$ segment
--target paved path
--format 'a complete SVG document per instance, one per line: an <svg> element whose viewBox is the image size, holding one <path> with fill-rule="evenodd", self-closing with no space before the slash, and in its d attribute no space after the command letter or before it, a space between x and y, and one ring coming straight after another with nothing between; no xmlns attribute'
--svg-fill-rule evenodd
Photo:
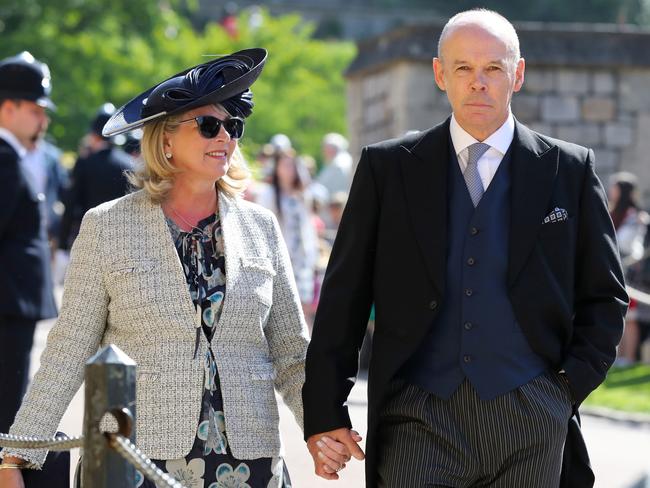
<svg viewBox="0 0 650 488"><path fill-rule="evenodd" d="M590 453L597 480L595 488L647 488L639 482L650 475L650 424L634 424L600 418L585 416L583 423L583 430ZM302 434L287 407L281 405L281 430L286 452L286 458L294 486L298 488L360 488L364 487L363 476L363 463L353 459L341 474L341 479L335 482L319 479L313 473L313 465L302 438ZM352 391L349 404L353 425L364 436L366 425L366 381L359 381ZM83 386L72 402L61 423L60 429L70 435L80 435L83 416ZM51 322L39 323L33 353L32 370L38 367L39 360ZM76 465L77 449L72 454ZM646 487L650 488L650 480Z"/></svg>

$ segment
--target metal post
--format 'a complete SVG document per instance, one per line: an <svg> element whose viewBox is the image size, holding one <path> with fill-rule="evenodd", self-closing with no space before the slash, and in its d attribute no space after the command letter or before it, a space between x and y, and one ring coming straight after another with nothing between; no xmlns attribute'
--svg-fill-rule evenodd
<svg viewBox="0 0 650 488"><path fill-rule="evenodd" d="M133 488L135 484L135 468L108 446L107 440L100 429L100 421L107 412L128 409L135 420L135 397L136 363L116 346L111 344L101 350L87 361L85 371L85 404L84 427L84 444L82 474L82 488ZM130 433L126 433L135 444L135 429L131 429Z"/></svg>

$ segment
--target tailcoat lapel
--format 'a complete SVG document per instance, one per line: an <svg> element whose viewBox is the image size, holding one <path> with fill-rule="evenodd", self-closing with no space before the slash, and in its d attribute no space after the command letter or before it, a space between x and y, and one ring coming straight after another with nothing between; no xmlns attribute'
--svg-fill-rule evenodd
<svg viewBox="0 0 650 488"><path fill-rule="evenodd" d="M557 146L551 146L523 125L516 121L512 155L512 178L511 215L509 243L510 258L508 268L508 286L513 285L527 258L533 249L544 218L548 212L558 170L558 162L559 150Z"/></svg>
<svg viewBox="0 0 650 488"><path fill-rule="evenodd" d="M434 285L442 296L445 288L446 250L447 244L447 178L449 151L449 120L421 134L416 138L401 144L400 165L402 171L406 198L412 225L428 273Z"/></svg>

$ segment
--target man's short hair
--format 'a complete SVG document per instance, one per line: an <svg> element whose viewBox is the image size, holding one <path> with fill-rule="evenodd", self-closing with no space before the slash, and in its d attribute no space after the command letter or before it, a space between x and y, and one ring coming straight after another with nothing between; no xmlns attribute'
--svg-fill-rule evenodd
<svg viewBox="0 0 650 488"><path fill-rule="evenodd" d="M322 144L327 145L334 147L339 151L344 151L348 149L349 144L346 138L342 135L338 133L327 133L323 138Z"/></svg>
<svg viewBox="0 0 650 488"><path fill-rule="evenodd" d="M455 28L467 25L481 25L502 39L506 43L511 59L515 65L521 57L519 39L515 29L508 19L496 12L491 10L481 8L477 8L461 12L451 17L442 30L438 43L438 50L437 54L438 58L442 59L442 45Z"/></svg>

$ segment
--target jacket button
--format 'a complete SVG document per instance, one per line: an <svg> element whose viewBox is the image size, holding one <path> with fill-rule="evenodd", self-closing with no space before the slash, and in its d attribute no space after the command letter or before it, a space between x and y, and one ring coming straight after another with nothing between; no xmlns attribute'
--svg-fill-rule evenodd
<svg viewBox="0 0 650 488"><path fill-rule="evenodd" d="M473 290L471 288L467 288L466 290L465 288L465 294L467 297L471 297L473 294Z"/></svg>
<svg viewBox="0 0 650 488"><path fill-rule="evenodd" d="M471 257L466 260L468 261L466 261L469 266L473 266L475 263L475 259L472 257Z"/></svg>
<svg viewBox="0 0 650 488"><path fill-rule="evenodd" d="M473 328L473 324L470 322L465 322L464 325L465 330L471 330Z"/></svg>
<svg viewBox="0 0 650 488"><path fill-rule="evenodd" d="M470 232L471 235L473 236L477 235L479 231L478 230L476 227L471 227Z"/></svg>
<svg viewBox="0 0 650 488"><path fill-rule="evenodd" d="M463 361L466 363L470 363L472 360L472 356L470 355L464 355L463 357Z"/></svg>
<svg viewBox="0 0 650 488"><path fill-rule="evenodd" d="M435 310L437 307L437 301L434 300L429 303L429 307L431 310Z"/></svg>

